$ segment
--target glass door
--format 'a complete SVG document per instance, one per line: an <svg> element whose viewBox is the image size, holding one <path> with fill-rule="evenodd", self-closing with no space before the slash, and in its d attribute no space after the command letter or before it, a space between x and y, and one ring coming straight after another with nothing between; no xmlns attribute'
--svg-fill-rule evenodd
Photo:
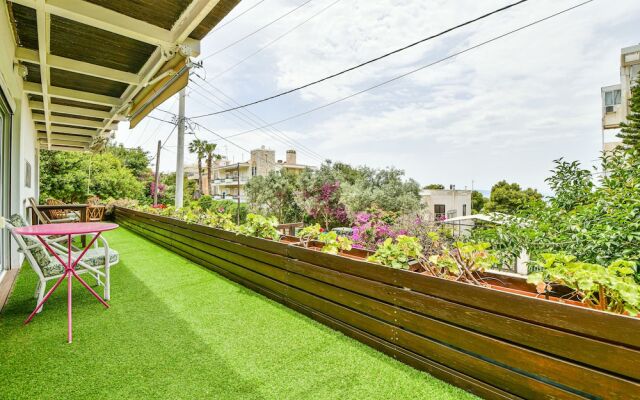
<svg viewBox="0 0 640 400"><path fill-rule="evenodd" d="M9 154L10 140L11 118L8 107L1 93L0 94L0 216L7 217L9 212L10 181L9 172ZM9 245L9 236L4 229L0 229L0 275L5 269L9 269L10 262Z"/></svg>

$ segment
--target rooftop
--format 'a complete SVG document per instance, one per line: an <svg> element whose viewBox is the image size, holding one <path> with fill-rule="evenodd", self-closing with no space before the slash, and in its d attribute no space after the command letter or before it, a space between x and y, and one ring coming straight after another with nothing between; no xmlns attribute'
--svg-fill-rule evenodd
<svg viewBox="0 0 640 400"><path fill-rule="evenodd" d="M105 310L79 286L74 287L74 344L66 345L66 290L56 291L41 314L25 327L21 323L34 306L33 291L36 276L28 266L22 269L13 294L0 319L0 336L7 345L0 347L0 375L12 378L2 387L5 398L90 398L101 397L122 398L233 398L243 399L319 398L390 398L469 399L473 396L403 364L381 353L187 260L120 227L107 235L111 247L119 249L122 261L113 268L111 309Z"/></svg>

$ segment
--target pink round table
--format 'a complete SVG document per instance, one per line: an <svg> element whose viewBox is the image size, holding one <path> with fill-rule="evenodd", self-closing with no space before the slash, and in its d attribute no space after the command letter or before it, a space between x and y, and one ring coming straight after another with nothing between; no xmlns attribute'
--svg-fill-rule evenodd
<svg viewBox="0 0 640 400"><path fill-rule="evenodd" d="M25 321L25 324L29 323L38 311L66 277L68 281L68 342L72 343L72 277L74 277L107 308L110 306L79 276L75 270L76 266L88 250L98 238L102 232L116 229L119 225L112 223L62 223L58 224L33 225L25 227L16 228L15 232L20 235L35 236L44 246L64 267L64 272ZM61 236L66 235L68 245L66 262L52 249L43 237L52 235ZM77 235L92 234L96 234L89 244L83 250L79 256L74 260L72 259L71 242L73 235Z"/></svg>

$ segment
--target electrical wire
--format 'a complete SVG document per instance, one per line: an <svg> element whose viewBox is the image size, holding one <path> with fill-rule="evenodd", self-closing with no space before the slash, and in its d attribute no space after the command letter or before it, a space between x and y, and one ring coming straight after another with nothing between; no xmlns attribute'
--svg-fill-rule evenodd
<svg viewBox="0 0 640 400"><path fill-rule="evenodd" d="M321 162L326 158L301 143L290 137L284 132L276 128L269 128L267 129L261 129L264 133L286 145L299 148L301 152L315 160ZM247 110L240 110L239 110L231 114L253 127L256 127L267 122L257 115ZM231 104L205 88L194 80L190 79L191 82L208 94L214 97L224 104L229 105ZM208 82L203 80L204 84L205 83L235 103L235 100L219 89L216 88ZM197 92L196 88L193 88L194 92L198 93L213 104L212 100ZM241 114L242 111L246 113Z"/></svg>
<svg viewBox="0 0 640 400"><path fill-rule="evenodd" d="M592 2L596 0L588 0L583 2L527 24L470 47L447 56L387 80L331 102L268 124L263 125L257 128L226 136L226 138L231 138L253 132L260 129L280 124L320 110L331 106L359 95L380 87L396 81L420 71L436 65L453 58L501 39L515 33L568 12Z"/></svg>
<svg viewBox="0 0 640 400"><path fill-rule="evenodd" d="M295 139L290 137L288 134L278 128L272 127L267 128L276 136L276 139L282 142L284 140L288 144L292 146L297 147L304 153L321 162L327 158ZM235 112L242 112L249 115L246 117L254 124L264 124L268 122L249 110L239 110ZM208 82L202 81L215 90L235 104L239 104L234 99L220 89L215 87ZM230 104L209 91L206 92L209 93L226 104ZM281 140L278 136L283 138Z"/></svg>
<svg viewBox="0 0 640 400"><path fill-rule="evenodd" d="M491 11L480 16L444 30L440 32L419 40L412 43L356 65L324 77L297 87L251 102L236 107L192 117L190 118L199 118L207 116L215 115L258 104L286 95L290 94L295 92L334 78L378 61L416 46L423 43L434 39L461 28L472 24L478 21L482 20L528 1L529 0L519 0L519 1Z"/></svg>
<svg viewBox="0 0 640 400"><path fill-rule="evenodd" d="M195 125L215 135L221 139L224 140L238 148L250 154L251 152L245 148L237 144L223 136L217 133L203 125L199 123L193 121L194 125Z"/></svg>
<svg viewBox="0 0 640 400"><path fill-rule="evenodd" d="M224 75L230 71L234 69L249 59L280 40L288 35L300 27L336 4L342 0L336 0L331 3L300 23L284 33L269 42L255 51L236 63L211 78L213 80L218 78Z"/></svg>
<svg viewBox="0 0 640 400"><path fill-rule="evenodd" d="M233 18L221 25L217 27L209 33L209 35L215 33L239 18L259 5L265 1L266 0L261 0L256 3Z"/></svg>
<svg viewBox="0 0 640 400"><path fill-rule="evenodd" d="M252 32L240 38L226 46L203 58L202 61L209 59L209 58L218 54L239 43L243 41L282 19L301 8L313 0L308 0L272 21Z"/></svg>

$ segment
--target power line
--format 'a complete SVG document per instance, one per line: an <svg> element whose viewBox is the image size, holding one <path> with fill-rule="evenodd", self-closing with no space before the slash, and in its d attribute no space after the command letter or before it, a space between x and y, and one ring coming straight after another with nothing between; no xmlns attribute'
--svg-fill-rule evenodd
<svg viewBox="0 0 640 400"><path fill-rule="evenodd" d="M162 124L158 124L155 129L151 134L151 135L146 138L139 146L143 146L152 138L153 138L160 128ZM178 100L176 99L175 98L172 104L169 108L173 108ZM151 115L147 116L152 119L158 120L158 118ZM155 111L156 110L167 113L168 112L163 110L157 109L153 110ZM146 128L145 126L145 130L146 132ZM142 139L142 134L141 137Z"/></svg>
<svg viewBox="0 0 640 400"><path fill-rule="evenodd" d="M196 122L189 121L194 125L204 129L215 135L221 139L226 141L233 145L250 154L250 151L245 148L226 138L213 131L201 124ZM161 147L164 148L165 146L164 144L169 138L177 126L177 124L173 122L165 120L155 117L149 115L148 117L150 117L156 120L169 124L174 125L173 129L165 140ZM176 115L168 111L161 110L166 113ZM151 159L152 161L155 157ZM193 91L196 93L198 92ZM184 118L187 119L189 118ZM197 134L196 137L197 139Z"/></svg>
<svg viewBox="0 0 640 400"><path fill-rule="evenodd" d="M267 128L270 130L260 129L266 134L272 138L277 140L286 145L299 148L301 152L314 159L321 162L325 159L323 156L317 153L303 144L290 137L284 132L276 128ZM239 110L234 112L233 115L252 126L256 127L267 122L256 114L246 110ZM227 105L231 105L231 104L200 85L196 81L190 80L193 83L210 95ZM202 81L226 97L231 101L237 104L234 99L229 96L219 89L215 87L208 82L204 80ZM245 112L248 116L243 114L237 115L235 113ZM212 99L205 98L209 101Z"/></svg>
<svg viewBox="0 0 640 400"><path fill-rule="evenodd" d="M278 128L273 127L269 127L269 130L273 132L274 135L283 137L280 141L285 140L288 144L299 148L312 157L320 161L323 161L327 158L316 152L302 143L291 137L283 131ZM236 111L248 114L247 118L254 123L258 125L267 123L267 121L249 110L243 110ZM202 81L235 104L239 104L237 101L220 89L215 87L210 83L204 80ZM206 92L219 99L219 97L209 91ZM221 99L225 104L229 104L229 103Z"/></svg>
<svg viewBox="0 0 640 400"><path fill-rule="evenodd" d="M339 76L380 60L409 49L423 43L434 39L461 28L487 18L493 15L507 10L528 1L529 0L519 0L519 1L497 9L485 14L452 27L446 29L440 32L384 54L333 74L324 77L292 89L287 90L265 98L251 102L235 107L215 112L192 117L193 118L200 118L206 116L216 115L265 102L303 89Z"/></svg>
<svg viewBox="0 0 640 400"><path fill-rule="evenodd" d="M233 18L221 25L215 28L213 31L209 32L209 34L212 34L220 30L234 21L253 9L265 1L266 0L261 0L256 3Z"/></svg>
<svg viewBox="0 0 640 400"><path fill-rule="evenodd" d="M208 91L203 87L199 85L195 81L191 81L208 94L206 97L205 94L201 93L195 88L192 89L194 93L196 93L204 99L212 104L218 105L209 96L214 96L219 102L225 102L224 100L212 93ZM232 113L232 115L239 120L252 127L256 127L264 122L257 123L249 119L249 117L241 114ZM290 147L292 144L284 141L284 140L266 129L261 130L271 139L276 140ZM309 155L311 158L317 158L313 155Z"/></svg>
<svg viewBox="0 0 640 400"><path fill-rule="evenodd" d="M230 71L234 69L252 57L259 53L263 50L277 42L292 32L322 13L336 4L342 0L336 0L331 3L300 23L284 33L274 39L247 56L238 62L234 64L212 78L211 79L216 79L224 75Z"/></svg>
<svg viewBox="0 0 640 400"><path fill-rule="evenodd" d="M336 100L297 114L288 117L259 127L255 129L248 130L227 136L226 138L231 138L253 132L260 129L280 124L300 117L331 106L369 91L388 84L420 71L428 68L488 44L520 31L550 19L578 8L594 1L595 0L588 0L527 24L515 29L494 37L490 39L445 57L392 78L372 86Z"/></svg>
<svg viewBox="0 0 640 400"><path fill-rule="evenodd" d="M226 141L244 151L250 154L251 152L245 148L237 144L223 136L219 134L199 123L195 122L193 122L195 125L215 135L221 139Z"/></svg>
<svg viewBox="0 0 640 400"><path fill-rule="evenodd" d="M292 13L301 8L313 0L308 0L272 21L252 32L240 38L226 46L203 58L202 61L203 61L226 50L227 49L243 41L261 31Z"/></svg>

